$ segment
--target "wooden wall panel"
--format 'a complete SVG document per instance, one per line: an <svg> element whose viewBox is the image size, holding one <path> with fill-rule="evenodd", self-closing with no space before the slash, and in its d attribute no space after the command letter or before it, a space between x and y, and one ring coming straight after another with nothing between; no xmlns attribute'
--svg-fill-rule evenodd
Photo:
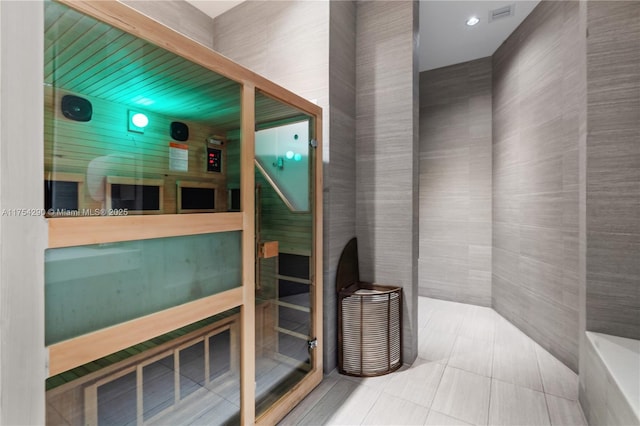
<svg viewBox="0 0 640 426"><path fill-rule="evenodd" d="M164 193L163 214L176 213L176 180L214 183L219 187L216 196L216 211L227 211L226 172L228 166L225 146L216 147L222 150L222 173L206 173L206 138L213 135L223 138L225 134L214 127L195 122L166 117L139 109L149 117L149 124L144 134L127 131L128 110L126 106L79 94L92 102L93 116L89 122L79 122L65 118L60 111L60 99L69 92L45 86L45 172L72 172L86 175L92 171L107 176L121 176L164 180ZM188 172L169 171L169 142L175 142L170 135L170 125L171 121L182 121L189 126L189 140L179 143L188 145ZM103 202L92 198L89 192L92 180L88 177L83 193L84 208L94 209L104 208ZM98 164L90 162L102 156ZM233 165L237 170L240 165Z"/></svg>

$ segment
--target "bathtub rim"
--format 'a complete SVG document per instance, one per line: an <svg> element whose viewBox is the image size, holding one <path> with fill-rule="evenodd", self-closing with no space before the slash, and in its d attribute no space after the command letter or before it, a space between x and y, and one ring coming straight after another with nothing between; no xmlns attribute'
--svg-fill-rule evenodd
<svg viewBox="0 0 640 426"><path fill-rule="evenodd" d="M636 340L628 338L596 332L586 331L587 337L608 373L611 378L613 379L627 403L638 419L640 419L640 340Z"/></svg>

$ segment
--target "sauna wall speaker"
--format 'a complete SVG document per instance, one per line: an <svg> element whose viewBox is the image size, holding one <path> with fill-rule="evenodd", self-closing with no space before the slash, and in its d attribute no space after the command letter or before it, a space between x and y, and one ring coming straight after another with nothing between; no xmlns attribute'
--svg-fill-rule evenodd
<svg viewBox="0 0 640 426"><path fill-rule="evenodd" d="M175 140L180 141L184 141L188 140L189 135L189 131L188 127L185 123L179 122L172 122L170 127L171 137Z"/></svg>
<svg viewBox="0 0 640 426"><path fill-rule="evenodd" d="M62 114L67 118L75 121L86 122L90 121L92 117L92 103L86 99L72 95L64 95L61 101L61 106Z"/></svg>

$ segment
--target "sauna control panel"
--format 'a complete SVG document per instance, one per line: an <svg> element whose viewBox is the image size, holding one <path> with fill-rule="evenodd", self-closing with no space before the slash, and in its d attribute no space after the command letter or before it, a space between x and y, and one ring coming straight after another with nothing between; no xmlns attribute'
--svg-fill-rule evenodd
<svg viewBox="0 0 640 426"><path fill-rule="evenodd" d="M216 172L220 173L222 170L221 166L222 156L222 151L219 149L207 147L207 172Z"/></svg>

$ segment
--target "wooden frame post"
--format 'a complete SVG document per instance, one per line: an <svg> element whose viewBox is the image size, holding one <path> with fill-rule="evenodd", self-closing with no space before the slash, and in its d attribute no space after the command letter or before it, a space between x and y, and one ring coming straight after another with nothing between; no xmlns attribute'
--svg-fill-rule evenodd
<svg viewBox="0 0 640 426"><path fill-rule="evenodd" d="M255 138L255 86L245 83L242 88L241 109L241 204L243 219L242 254L243 260L243 304L241 308L241 382L240 386L241 390L241 424L246 425L254 424L255 420L255 255L255 241L254 192L255 176L253 171Z"/></svg>

